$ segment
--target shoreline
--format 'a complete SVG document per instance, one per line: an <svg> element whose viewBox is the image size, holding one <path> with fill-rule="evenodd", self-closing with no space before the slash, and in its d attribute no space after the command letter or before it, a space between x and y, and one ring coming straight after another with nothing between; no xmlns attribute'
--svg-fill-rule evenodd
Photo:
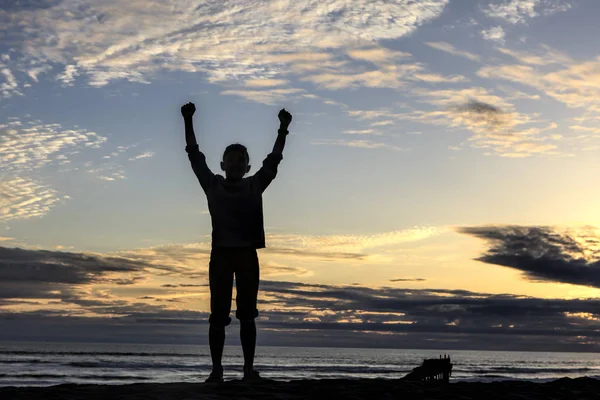
<svg viewBox="0 0 600 400"><path fill-rule="evenodd" d="M82 399L98 400L107 398L116 400L123 399L167 400L199 398L210 400L243 398L247 400L262 399L319 399L323 398L367 400L376 399L460 399L464 400L485 398L487 400L523 399L580 400L600 398L600 379L584 378L563 378L543 383L523 381L473 382L458 382L446 384L435 384L420 382L406 382L396 379L311 379L292 381L268 380L264 382L250 384L237 380L229 380L222 384L188 383L135 383L119 385L99 384L62 384L45 387L18 387L12 386L0 387L0 398L13 400L36 399L63 399L67 400Z"/></svg>

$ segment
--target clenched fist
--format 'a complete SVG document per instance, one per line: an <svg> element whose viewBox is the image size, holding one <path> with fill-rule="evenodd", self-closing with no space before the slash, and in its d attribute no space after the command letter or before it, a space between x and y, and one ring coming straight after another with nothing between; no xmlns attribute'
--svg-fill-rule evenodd
<svg viewBox="0 0 600 400"><path fill-rule="evenodd" d="M285 108L279 111L278 117L280 121L280 123L282 127L287 128L291 122L292 120L292 116L287 110L286 112Z"/></svg>
<svg viewBox="0 0 600 400"><path fill-rule="evenodd" d="M188 103L183 105L181 108L181 112L183 117L186 118L191 118L194 114L196 110L195 106L193 103L189 102Z"/></svg>

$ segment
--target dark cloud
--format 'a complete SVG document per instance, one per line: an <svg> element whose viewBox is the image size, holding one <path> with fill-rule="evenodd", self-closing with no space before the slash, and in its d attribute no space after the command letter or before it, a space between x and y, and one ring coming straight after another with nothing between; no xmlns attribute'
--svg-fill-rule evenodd
<svg viewBox="0 0 600 400"><path fill-rule="evenodd" d="M177 284L165 284L161 285L161 287L170 288L175 288L182 287L180 288L191 287L208 287L208 284L186 284L181 283Z"/></svg>
<svg viewBox="0 0 600 400"><path fill-rule="evenodd" d="M388 280L391 282L419 282L426 281L426 279L424 278L396 278Z"/></svg>
<svg viewBox="0 0 600 400"><path fill-rule="evenodd" d="M527 279L534 281L548 281L572 284L600 288L600 239L594 232L593 228L586 228L575 231L561 232L550 227L538 226L483 226L459 228L459 232L477 237L488 241L489 248L486 253L476 259L486 263L504 266L522 271Z"/></svg>
<svg viewBox="0 0 600 400"><path fill-rule="evenodd" d="M264 280L261 284L261 298L267 297L275 300L259 300L260 316L258 322L261 344L296 345L331 345L436 348L466 348L558 351L556 350L600 350L600 317L597 299L564 300L560 299L544 299L504 294L496 295L459 290L375 288L308 284ZM87 300L73 299L80 306L98 313L123 315L121 317L80 319L76 314L70 317L64 316L64 312L4 313L0 317L11 321L0 321L7 329L0 333L0 339L12 337L16 331L37 322L39 326L51 325L52 334L44 330L26 333L32 337L43 333L44 337L55 335L62 340L74 336L76 332L94 339L103 331L104 340L116 341L179 342L190 343L199 340L198 335L205 335L208 313L189 310L171 310L160 304L133 303L107 299ZM179 299L154 299L168 304Z"/></svg>
<svg viewBox="0 0 600 400"><path fill-rule="evenodd" d="M310 284L284 281L261 280L259 297L261 344L294 345L412 347L425 348L438 347L451 348L569 350L600 350L595 343L600 342L600 304L597 299L545 299L507 294L492 294L463 290L366 287L356 283L351 285ZM206 284L179 283L147 288L120 284L114 276L110 280L111 288L106 290L105 272L118 270L125 274L133 273L133 281L145 267L143 263L121 264L115 259L55 252L23 251L11 252L2 249L3 272L7 279L2 281L0 303L0 339L41 340L70 340L173 343L197 342L207 328L207 313L191 310L175 310L168 308L190 300L182 297L164 297L176 292L175 288L202 287L207 290ZM35 312L9 312L10 307L32 301L26 299L49 299L58 304L78 307L50 310L48 306ZM545 241L575 251L575 242L553 237ZM488 238L505 238L507 232L485 229L478 232ZM563 254L557 251L543 252L546 247L529 245L528 250L537 254ZM43 281L49 276L44 261L59 273L48 282ZM27 271L6 272L10 266L27 266ZM203 299L198 308L208 308L208 299ZM124 294L133 295L135 299L119 297ZM100 280L104 285L93 285ZM235 299L231 307L235 311Z"/></svg>
<svg viewBox="0 0 600 400"><path fill-rule="evenodd" d="M490 104L486 103L476 100L471 100L466 103L457 107L460 110L464 111L468 111L480 114L501 114L504 112L497 107Z"/></svg>
<svg viewBox="0 0 600 400"><path fill-rule="evenodd" d="M105 256L89 254L42 250L29 250L25 249L0 247L0 298L59 298L64 295L60 292L70 293L78 285L97 283L124 285L132 285L146 278L138 275L128 277L127 274L146 273L150 270L169 271L177 271L177 269L166 266L150 265L145 262L122 257Z"/></svg>
<svg viewBox="0 0 600 400"><path fill-rule="evenodd" d="M451 108L455 112L461 114L473 121L479 121L484 122L491 127L497 128L507 124L507 116L505 112L499 108L490 104L472 99L467 102Z"/></svg>
<svg viewBox="0 0 600 400"><path fill-rule="evenodd" d="M15 248L0 247L0 280L5 282L18 281L36 281L74 284L94 282L100 278L102 274L111 272L122 273L142 271L147 265L139 262L121 258L93 256L81 253L75 253L41 250L30 250Z"/></svg>

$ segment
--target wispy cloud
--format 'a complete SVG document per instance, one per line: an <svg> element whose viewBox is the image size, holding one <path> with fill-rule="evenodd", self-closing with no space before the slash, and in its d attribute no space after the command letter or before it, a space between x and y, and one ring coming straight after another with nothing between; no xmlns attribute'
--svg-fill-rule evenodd
<svg viewBox="0 0 600 400"><path fill-rule="evenodd" d="M511 57L523 64L542 66L545 66L553 64L567 64L573 61L568 56L563 53L549 47L550 46L542 45L538 48L530 49L526 51L504 48L498 48L498 51Z"/></svg>
<svg viewBox="0 0 600 400"><path fill-rule="evenodd" d="M112 180L125 178L123 168L113 163L99 162L94 166L92 160L82 163L77 154L100 148L106 143L107 138L94 132L79 128L68 128L58 124L46 124L39 120L23 120L16 118L9 118L7 123L0 125L0 188L0 208L3 212L0 219L5 220L39 217L43 216L55 206L70 198L68 195L60 193L46 183L44 176L72 172L84 169L104 180ZM126 146L119 146L114 155L126 150Z"/></svg>
<svg viewBox="0 0 600 400"><path fill-rule="evenodd" d="M506 36L504 29L500 26L495 26L497 27L492 27L488 29L481 31L481 34L484 39L487 40L493 41L502 44L506 43L505 42L505 34Z"/></svg>
<svg viewBox="0 0 600 400"><path fill-rule="evenodd" d="M524 24L529 19L537 17L541 15L549 15L569 10L572 6L569 2L562 0L501 0L488 5L483 10L484 14L489 17L502 20L511 24Z"/></svg>
<svg viewBox="0 0 600 400"><path fill-rule="evenodd" d="M0 98L7 98L11 97L15 95L22 95L22 93L19 89L19 86L15 77L11 69L0 60ZM10 59L7 55L3 55L2 59L7 61Z"/></svg>
<svg viewBox="0 0 600 400"><path fill-rule="evenodd" d="M52 164L61 165L69 163L69 157L85 148L98 148L108 139L93 132L82 129L67 129L58 124L45 124L38 120L23 122L16 120L0 125L0 159L2 163L0 170L6 174L31 172L35 170Z"/></svg>
<svg viewBox="0 0 600 400"><path fill-rule="evenodd" d="M244 83L246 86L254 88L259 87L257 88L271 87L284 85L288 83L288 81L283 79L267 79L269 78L262 79L259 78L255 79L250 79L245 81Z"/></svg>
<svg viewBox="0 0 600 400"><path fill-rule="evenodd" d="M480 56L467 51L457 49L452 45L448 43L444 42L427 42L426 45L435 49L457 56L463 57L473 61L479 62L481 60Z"/></svg>
<svg viewBox="0 0 600 400"><path fill-rule="evenodd" d="M348 114L362 120L379 119L416 122L425 124L444 125L454 128L463 128L473 133L465 143L471 146L483 149L489 154L507 157L525 157L533 155L560 155L560 150L555 142L558 137L549 132L557 127L556 124L544 124L531 116L517 112L513 104L481 87L459 89L425 90L419 87L412 90L413 95L421 97L423 102L435 107L433 110L414 110L407 112L394 111L390 109L372 110L348 110Z"/></svg>
<svg viewBox="0 0 600 400"><path fill-rule="evenodd" d="M153 157L155 154L156 153L151 151L146 151L128 159L131 161L138 160L142 159L149 158Z"/></svg>
<svg viewBox="0 0 600 400"><path fill-rule="evenodd" d="M281 103L286 99L288 100L297 95L304 92L304 89L294 88L280 88L276 89L254 90L247 90L243 89L239 90L225 90L220 93L224 95L234 95L242 97L248 100L270 105L274 104Z"/></svg>
<svg viewBox="0 0 600 400"><path fill-rule="evenodd" d="M600 61L594 60L579 62L571 62L566 65L559 65L551 71L534 66L546 66L548 58L557 59L553 54L542 58L536 57L521 57L514 52L504 52L518 58L527 65L517 64L491 65L482 67L477 73L482 78L506 80L518 83L538 90L548 96L573 108L581 108L596 113L600 113L600 81L597 75L597 71L600 66Z"/></svg>
<svg viewBox="0 0 600 400"><path fill-rule="evenodd" d="M324 51L356 47L355 57L380 58L377 53L359 53L365 44L376 40L397 38L411 33L424 23L439 17L448 0L400 1L392 4L382 1L327 0L298 3L262 2L249 3L237 0L208 3L198 0L181 3L157 1L149 9L144 1L112 0L101 2L65 0L40 9L25 8L12 11L7 29L14 31L21 57L17 64L29 66L25 71L58 65L63 67L56 72L56 78L69 85L77 78L87 79L92 86L101 86L119 78L147 84L157 72L174 70L205 73L211 82L234 81L238 79L281 79L281 75L293 71L298 72L311 65L320 69L317 60L301 59L294 54L317 54Z"/></svg>
<svg viewBox="0 0 600 400"><path fill-rule="evenodd" d="M380 135L381 133L376 131L372 129L365 129L363 130L344 130L343 132L344 134L359 135Z"/></svg>
<svg viewBox="0 0 600 400"><path fill-rule="evenodd" d="M385 148L398 151L403 150L403 148L393 145L382 142L378 142L370 140L355 140L333 139L315 139L311 141L311 144L316 145L330 145L357 148L374 149Z"/></svg>
<svg viewBox="0 0 600 400"><path fill-rule="evenodd" d="M58 204L70 198L45 184L38 176L36 171L53 166L66 166L70 164L72 156L88 148L98 148L105 142L106 138L84 129L70 129L64 128L59 124L45 124L38 120L24 122L13 118L4 124L0 125L0 188L0 202L0 220L24 219L43 216L51 209Z"/></svg>
<svg viewBox="0 0 600 400"><path fill-rule="evenodd" d="M2 177L0 180L0 221L7 221L17 219L26 219L43 216L58 204L68 199L69 196L60 194L55 190L33 179L25 177Z"/></svg>

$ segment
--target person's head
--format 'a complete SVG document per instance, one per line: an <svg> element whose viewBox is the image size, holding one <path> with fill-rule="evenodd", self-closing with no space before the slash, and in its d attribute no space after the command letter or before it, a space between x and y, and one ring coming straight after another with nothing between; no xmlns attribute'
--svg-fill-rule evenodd
<svg viewBox="0 0 600 400"><path fill-rule="evenodd" d="M221 163L221 169L226 173L226 178L235 180L242 179L244 175L250 171L249 158L248 152L245 146L237 143L227 146L223 155L223 160Z"/></svg>

